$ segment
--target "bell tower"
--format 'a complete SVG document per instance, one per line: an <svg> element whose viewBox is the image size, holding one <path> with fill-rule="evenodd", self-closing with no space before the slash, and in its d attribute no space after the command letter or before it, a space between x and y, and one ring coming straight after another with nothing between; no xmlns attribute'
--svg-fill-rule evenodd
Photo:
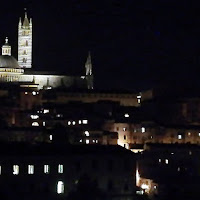
<svg viewBox="0 0 200 200"><path fill-rule="evenodd" d="M28 19L26 9L25 10L25 16L23 22L23 24L21 18L19 19L18 30L18 62L20 66L20 67L27 68L31 68L32 66L32 21L31 17L30 20Z"/></svg>

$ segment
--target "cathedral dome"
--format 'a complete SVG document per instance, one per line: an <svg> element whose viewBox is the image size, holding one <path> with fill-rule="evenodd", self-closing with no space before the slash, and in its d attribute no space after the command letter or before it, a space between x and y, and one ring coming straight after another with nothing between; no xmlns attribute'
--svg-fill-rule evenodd
<svg viewBox="0 0 200 200"><path fill-rule="evenodd" d="M20 68L18 63L16 59L12 56L6 55L0 55L0 68Z"/></svg>

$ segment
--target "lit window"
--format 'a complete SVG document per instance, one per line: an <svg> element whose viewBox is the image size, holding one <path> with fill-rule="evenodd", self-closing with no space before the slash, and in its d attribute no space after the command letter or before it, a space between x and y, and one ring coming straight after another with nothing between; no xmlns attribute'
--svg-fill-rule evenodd
<svg viewBox="0 0 200 200"><path fill-rule="evenodd" d="M64 193L64 185L63 181L58 181L57 186L57 193L60 194Z"/></svg>
<svg viewBox="0 0 200 200"><path fill-rule="evenodd" d="M38 119L40 117L37 115L31 115L31 119Z"/></svg>
<svg viewBox="0 0 200 200"><path fill-rule="evenodd" d="M49 140L52 141L52 135L49 135Z"/></svg>
<svg viewBox="0 0 200 200"><path fill-rule="evenodd" d="M26 96L28 93L29 92L25 92Z"/></svg>
<svg viewBox="0 0 200 200"><path fill-rule="evenodd" d="M86 144L89 144L89 139L86 139Z"/></svg>
<svg viewBox="0 0 200 200"><path fill-rule="evenodd" d="M79 124L83 123L81 122L83 121L79 120Z"/></svg>
<svg viewBox="0 0 200 200"><path fill-rule="evenodd" d="M141 102L141 95L138 95L137 98L138 104L142 103Z"/></svg>
<svg viewBox="0 0 200 200"><path fill-rule="evenodd" d="M129 114L127 113L123 116L126 118L130 117L129 116Z"/></svg>
<svg viewBox="0 0 200 200"><path fill-rule="evenodd" d="M13 165L13 175L18 175L19 173L19 166L17 165Z"/></svg>
<svg viewBox="0 0 200 200"><path fill-rule="evenodd" d="M81 138L79 142L82 143L82 139Z"/></svg>
<svg viewBox="0 0 200 200"><path fill-rule="evenodd" d="M72 123L74 126L76 124L74 120Z"/></svg>
<svg viewBox="0 0 200 200"><path fill-rule="evenodd" d="M142 126L141 131L143 133L146 131L144 126L143 128Z"/></svg>
<svg viewBox="0 0 200 200"><path fill-rule="evenodd" d="M89 137L89 131L85 131L85 136Z"/></svg>
<svg viewBox="0 0 200 200"><path fill-rule="evenodd" d="M34 174L34 165L28 165L28 174Z"/></svg>
<svg viewBox="0 0 200 200"><path fill-rule="evenodd" d="M161 159L159 159L159 163L161 163Z"/></svg>
<svg viewBox="0 0 200 200"><path fill-rule="evenodd" d="M171 151L171 155L174 155L173 151L172 153Z"/></svg>
<svg viewBox="0 0 200 200"><path fill-rule="evenodd" d="M153 136L150 136L151 139L153 139Z"/></svg>
<svg viewBox="0 0 200 200"><path fill-rule="evenodd" d="M83 125L84 124L88 124L88 120L82 120Z"/></svg>
<svg viewBox="0 0 200 200"><path fill-rule="evenodd" d="M95 140L92 140L93 143L95 143Z"/></svg>
<svg viewBox="0 0 200 200"><path fill-rule="evenodd" d="M98 140L96 140L96 143L98 143Z"/></svg>
<svg viewBox="0 0 200 200"><path fill-rule="evenodd" d="M200 137L200 133L198 133L199 138Z"/></svg>
<svg viewBox="0 0 200 200"><path fill-rule="evenodd" d="M44 114L49 113L49 109L44 109L43 112Z"/></svg>
<svg viewBox="0 0 200 200"><path fill-rule="evenodd" d="M149 186L148 185L143 183L141 186L142 189L145 190L149 189Z"/></svg>
<svg viewBox="0 0 200 200"><path fill-rule="evenodd" d="M127 129L128 128L123 128L123 131L126 131Z"/></svg>
<svg viewBox="0 0 200 200"><path fill-rule="evenodd" d="M71 121L68 121L68 125L71 125Z"/></svg>
<svg viewBox="0 0 200 200"><path fill-rule="evenodd" d="M44 120L43 122L43 126L47 125L46 124Z"/></svg>
<svg viewBox="0 0 200 200"><path fill-rule="evenodd" d="M33 90L32 95L34 95L35 97L36 93L35 90L34 92Z"/></svg>
<svg viewBox="0 0 200 200"><path fill-rule="evenodd" d="M167 159L165 159L165 163L168 164L169 164L169 160Z"/></svg>
<svg viewBox="0 0 200 200"><path fill-rule="evenodd" d="M182 139L182 135L179 134L178 137L179 141L180 140Z"/></svg>
<svg viewBox="0 0 200 200"><path fill-rule="evenodd" d="M32 126L39 126L39 123L38 122L34 122L33 121Z"/></svg>
<svg viewBox="0 0 200 200"><path fill-rule="evenodd" d="M63 173L63 166L64 165L60 164L58 166L58 173Z"/></svg>
<svg viewBox="0 0 200 200"><path fill-rule="evenodd" d="M157 187L158 186L154 185L154 189L157 189Z"/></svg>
<svg viewBox="0 0 200 200"><path fill-rule="evenodd" d="M189 151L189 155L192 155L192 151Z"/></svg>
<svg viewBox="0 0 200 200"><path fill-rule="evenodd" d="M49 174L50 173L50 169L49 165L44 165L44 172L45 174Z"/></svg>
<svg viewBox="0 0 200 200"><path fill-rule="evenodd" d="M188 132L188 136L191 136L191 134L192 133Z"/></svg>

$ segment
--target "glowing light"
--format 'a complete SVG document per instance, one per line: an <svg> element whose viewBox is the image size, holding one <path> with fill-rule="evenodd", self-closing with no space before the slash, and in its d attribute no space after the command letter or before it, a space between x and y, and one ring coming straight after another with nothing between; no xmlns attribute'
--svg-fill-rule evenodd
<svg viewBox="0 0 200 200"><path fill-rule="evenodd" d="M13 175L18 175L19 173L19 166L17 165L13 165Z"/></svg>
<svg viewBox="0 0 200 200"><path fill-rule="evenodd" d="M179 134L178 137L179 141L180 140L182 139L182 135Z"/></svg>
<svg viewBox="0 0 200 200"><path fill-rule="evenodd" d="M74 121L71 123L74 125L77 123Z"/></svg>
<svg viewBox="0 0 200 200"><path fill-rule="evenodd" d="M52 141L52 135L49 135L49 140Z"/></svg>
<svg viewBox="0 0 200 200"><path fill-rule="evenodd" d="M167 159L165 159L165 163L168 164L169 164L169 160Z"/></svg>
<svg viewBox="0 0 200 200"><path fill-rule="evenodd" d="M38 94L34 91L32 93L32 95L36 96L34 95Z"/></svg>
<svg viewBox="0 0 200 200"><path fill-rule="evenodd" d="M159 159L159 163L161 163L161 159Z"/></svg>
<svg viewBox="0 0 200 200"><path fill-rule="evenodd" d="M86 131L84 132L86 137L89 137L90 133L89 135L89 131Z"/></svg>
<svg viewBox="0 0 200 200"><path fill-rule="evenodd" d="M188 132L188 136L191 136L191 134L192 133Z"/></svg>
<svg viewBox="0 0 200 200"><path fill-rule="evenodd" d="M44 165L44 172L45 174L49 174L50 170L50 169L49 165Z"/></svg>
<svg viewBox="0 0 200 200"><path fill-rule="evenodd" d="M79 142L82 143L82 139L81 138Z"/></svg>
<svg viewBox="0 0 200 200"><path fill-rule="evenodd" d="M141 186L142 189L144 190L148 190L149 188L149 186L148 185L143 183Z"/></svg>
<svg viewBox="0 0 200 200"><path fill-rule="evenodd" d="M49 109L44 109L43 112L44 114L49 113Z"/></svg>
<svg viewBox="0 0 200 200"><path fill-rule="evenodd" d="M127 129L128 128L123 128L123 131L126 131Z"/></svg>
<svg viewBox="0 0 200 200"><path fill-rule="evenodd" d="M43 126L46 126L46 124L44 120L43 122Z"/></svg>
<svg viewBox="0 0 200 200"><path fill-rule="evenodd" d="M28 165L28 174L34 174L34 165Z"/></svg>
<svg viewBox="0 0 200 200"><path fill-rule="evenodd" d="M68 125L71 125L71 121L68 121Z"/></svg>
<svg viewBox="0 0 200 200"><path fill-rule="evenodd" d="M38 122L34 122L33 121L32 126L39 126L39 123Z"/></svg>
<svg viewBox="0 0 200 200"><path fill-rule="evenodd" d="M64 193L64 185L63 181L58 181L57 186L57 193L60 194Z"/></svg>
<svg viewBox="0 0 200 200"><path fill-rule="evenodd" d="M64 169L62 164L59 164L58 167L58 173L63 173Z"/></svg>
<svg viewBox="0 0 200 200"><path fill-rule="evenodd" d="M142 127L141 130L142 134L143 133L146 131L145 127Z"/></svg>
<svg viewBox="0 0 200 200"><path fill-rule="evenodd" d="M88 120L82 120L83 125L84 124L88 124Z"/></svg>
<svg viewBox="0 0 200 200"><path fill-rule="evenodd" d="M89 139L86 139L86 144L89 144Z"/></svg>
<svg viewBox="0 0 200 200"><path fill-rule="evenodd" d="M137 168L136 170L136 186L139 186L140 180L139 170Z"/></svg>
<svg viewBox="0 0 200 200"><path fill-rule="evenodd" d="M127 112L124 116L125 118L129 118L129 114Z"/></svg>
<svg viewBox="0 0 200 200"><path fill-rule="evenodd" d="M200 133L198 133L199 138L200 137Z"/></svg>
<svg viewBox="0 0 200 200"><path fill-rule="evenodd" d="M83 123L81 122L83 121L79 120L79 124Z"/></svg>
<svg viewBox="0 0 200 200"><path fill-rule="evenodd" d="M30 115L31 119L38 119L40 117L37 115L31 115L31 117Z"/></svg>

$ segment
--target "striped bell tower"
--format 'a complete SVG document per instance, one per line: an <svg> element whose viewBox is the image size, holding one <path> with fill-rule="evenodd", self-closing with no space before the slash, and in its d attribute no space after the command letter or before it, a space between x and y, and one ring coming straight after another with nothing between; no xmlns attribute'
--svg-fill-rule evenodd
<svg viewBox="0 0 200 200"><path fill-rule="evenodd" d="M20 67L27 68L31 68L32 66L32 21L31 17L30 20L28 19L26 9L25 12L25 16L23 22L23 24L21 18L19 19L18 32L18 62Z"/></svg>

